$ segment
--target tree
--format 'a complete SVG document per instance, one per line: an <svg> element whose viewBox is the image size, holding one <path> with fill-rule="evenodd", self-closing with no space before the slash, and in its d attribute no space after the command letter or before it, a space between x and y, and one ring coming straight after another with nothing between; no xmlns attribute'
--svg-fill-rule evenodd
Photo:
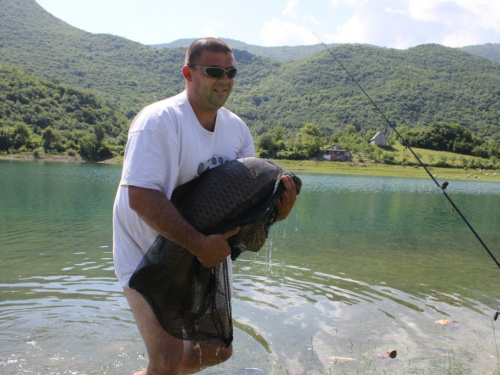
<svg viewBox="0 0 500 375"><path fill-rule="evenodd" d="M97 139L95 135L96 134L88 134L80 138L79 143L79 152L81 156L90 160L94 160L97 156L98 148L99 147Z"/></svg>
<svg viewBox="0 0 500 375"><path fill-rule="evenodd" d="M445 155L440 155L438 159L438 165L442 167L446 167L448 164L447 165L448 157Z"/></svg>
<svg viewBox="0 0 500 375"><path fill-rule="evenodd" d="M50 127L46 127L42 133L42 143L44 151L47 152L52 149L59 138L57 133Z"/></svg>
<svg viewBox="0 0 500 375"><path fill-rule="evenodd" d="M18 149L23 146L28 147L29 145L30 140L31 132L29 128L26 124L22 123L17 123L15 127L14 128L12 136L13 146L17 149Z"/></svg>
<svg viewBox="0 0 500 375"><path fill-rule="evenodd" d="M308 135L316 137L320 137L321 135L321 133L318 127L315 125L311 123L309 123L300 129L299 134L300 136L304 136Z"/></svg>
<svg viewBox="0 0 500 375"><path fill-rule="evenodd" d="M104 126L101 124L97 124L95 125L94 126L94 133L96 137L97 143L100 144L103 142L105 135L106 134Z"/></svg>
<svg viewBox="0 0 500 375"><path fill-rule="evenodd" d="M266 156L270 157L275 155L275 153L277 150L277 146L275 142L274 138L272 134L268 132L261 134L258 138L256 144L257 148L262 150L266 152Z"/></svg>
<svg viewBox="0 0 500 375"><path fill-rule="evenodd" d="M322 144L321 133L316 125L312 124L307 124L299 130L299 134L300 144L303 151L306 157L313 157L317 155L321 148Z"/></svg>
<svg viewBox="0 0 500 375"><path fill-rule="evenodd" d="M381 157L381 160L383 164L393 164L395 163L395 159L394 155L390 154L391 153L384 152Z"/></svg>
<svg viewBox="0 0 500 375"><path fill-rule="evenodd" d="M12 137L12 128L8 127L0 127L0 151L7 151L13 146Z"/></svg>
<svg viewBox="0 0 500 375"><path fill-rule="evenodd" d="M257 147L267 151L273 151L275 148L274 137L268 132L267 132L260 135L257 140Z"/></svg>
<svg viewBox="0 0 500 375"><path fill-rule="evenodd" d="M272 128L270 133L273 135L275 142L277 142L281 140L284 141L287 133L285 128L281 126L277 126L273 128Z"/></svg>

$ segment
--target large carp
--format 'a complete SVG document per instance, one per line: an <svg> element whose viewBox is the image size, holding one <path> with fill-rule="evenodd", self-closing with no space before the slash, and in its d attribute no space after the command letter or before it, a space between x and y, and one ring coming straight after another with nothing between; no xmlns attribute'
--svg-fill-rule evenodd
<svg viewBox="0 0 500 375"><path fill-rule="evenodd" d="M147 300L161 325L168 334L181 339L196 341L207 345L219 347L228 347L233 338L230 279L228 278L227 261L211 269L204 268L192 254L182 247L159 235L148 251L132 276L129 283L130 288L137 290ZM207 170L198 177L176 188L172 193L171 201L187 221L203 234L207 235L226 232L239 226L241 231L228 239L232 252L231 256L234 261L243 251L259 251L263 246L270 227L277 218L276 205L285 188L280 178L285 174L290 174L294 180L299 194L301 186L301 180L276 163L267 159L248 157L227 162L215 168Z"/></svg>

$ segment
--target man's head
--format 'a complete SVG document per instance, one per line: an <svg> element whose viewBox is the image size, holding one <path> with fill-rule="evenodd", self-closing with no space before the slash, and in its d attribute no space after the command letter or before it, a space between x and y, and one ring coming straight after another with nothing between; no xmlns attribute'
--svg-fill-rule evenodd
<svg viewBox="0 0 500 375"><path fill-rule="evenodd" d="M214 38L203 38L195 41L190 45L186 53L185 58L185 65L199 65L199 59L201 58L203 51L207 51L215 53L233 53L231 47L221 40Z"/></svg>
<svg viewBox="0 0 500 375"><path fill-rule="evenodd" d="M195 111L208 112L215 112L224 105L230 94L234 83L235 67L235 59L231 48L224 42L218 39L212 38L203 38L193 42L186 53L185 62L183 69L183 74L186 81L186 91ZM223 68L223 70L210 70L204 69L210 67Z"/></svg>

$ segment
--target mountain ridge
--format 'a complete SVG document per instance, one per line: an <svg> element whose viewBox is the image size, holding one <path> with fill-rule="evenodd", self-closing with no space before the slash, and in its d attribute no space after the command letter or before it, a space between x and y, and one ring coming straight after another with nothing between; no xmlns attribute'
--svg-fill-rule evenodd
<svg viewBox="0 0 500 375"><path fill-rule="evenodd" d="M278 46L268 47L248 44L244 42L228 38L220 38L233 48L243 50L256 55L284 62L295 60L299 60L323 51L325 48L322 44L314 45L290 46ZM181 39L168 43L150 45L151 47L159 49L168 48L186 48L198 38L187 38L185 39ZM328 47L332 47L339 44L329 44Z"/></svg>
<svg viewBox="0 0 500 375"><path fill-rule="evenodd" d="M248 44L244 42L228 38L219 38L229 44L232 48L244 50L254 54L284 62L301 59L308 57L325 50L325 47L330 48L341 44L322 44L294 46L263 46ZM449 47L458 49L496 62L500 62L500 44L490 43L466 46L462 47ZM168 43L154 44L149 46L157 49L170 48L186 48L198 38L183 38ZM348 43L352 45L362 45L376 47L386 49L391 49L389 48L367 44L359 43ZM404 49L405 51L416 46Z"/></svg>
<svg viewBox="0 0 500 375"><path fill-rule="evenodd" d="M363 45L332 45L329 51L324 50L302 59L285 62L260 56L235 48L235 54L239 70L235 85L227 106L246 121L253 133L258 135L275 126L283 126L292 133L306 124L313 123L328 135L336 129L353 124L362 134L387 127L374 114L370 104L330 55L334 53L375 100L390 116L391 120L408 127L421 127L436 121L457 121L481 136L500 139L499 119L500 115L500 64L461 50L437 45L424 45L402 50ZM53 17L33 0L0 0L0 62L37 75L91 91L122 112L130 119L145 105L183 91L184 83L181 72L186 48L180 47L158 49L109 34L92 34L73 27Z"/></svg>

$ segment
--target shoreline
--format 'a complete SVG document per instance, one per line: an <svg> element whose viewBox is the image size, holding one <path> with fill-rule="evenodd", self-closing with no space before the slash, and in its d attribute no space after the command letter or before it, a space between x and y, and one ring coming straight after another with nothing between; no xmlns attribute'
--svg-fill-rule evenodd
<svg viewBox="0 0 500 375"><path fill-rule="evenodd" d="M295 173L301 172L355 175L390 177L413 178L431 178L422 166L413 165L409 166L367 163L330 162L328 161L305 161L275 160L288 170ZM472 180L477 181L500 182L500 170L487 170L456 168L426 167L436 180Z"/></svg>
<svg viewBox="0 0 500 375"><path fill-rule="evenodd" d="M296 173L318 173L392 177L411 178L430 178L424 168L420 166L408 166L368 163L331 162L324 160L296 160L272 159L291 172ZM453 168L431 167L427 166L428 170L436 179L485 181L492 182L500 182L500 171L491 169L485 170L477 169ZM0 156L0 160L39 162L60 162L102 164L119 165L123 164L123 157L119 156L108 159L95 162L82 159L80 156L52 155L43 154L36 158L32 153L24 154L4 155Z"/></svg>
<svg viewBox="0 0 500 375"><path fill-rule="evenodd" d="M31 153L27 154L0 155L0 160L18 161L39 162L65 162L78 163L101 164L115 164L117 165L122 164L123 157L115 157L108 159L96 162L83 159L81 156L53 155L48 155L46 154L36 157Z"/></svg>

